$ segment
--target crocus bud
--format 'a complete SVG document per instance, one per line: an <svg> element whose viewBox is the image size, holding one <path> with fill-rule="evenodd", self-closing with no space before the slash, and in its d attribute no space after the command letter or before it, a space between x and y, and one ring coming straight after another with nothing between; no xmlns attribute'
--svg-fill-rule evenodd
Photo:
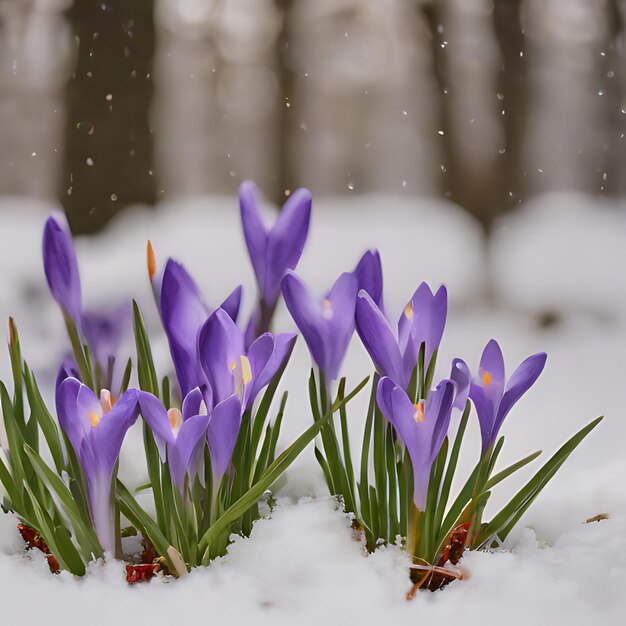
<svg viewBox="0 0 626 626"><path fill-rule="evenodd" d="M81 325L82 309L80 279L77 260L68 223L64 215L59 212L53 212L46 222L44 229L43 242L43 252L44 268L48 284L53 297L65 313L70 316L80 330Z"/></svg>

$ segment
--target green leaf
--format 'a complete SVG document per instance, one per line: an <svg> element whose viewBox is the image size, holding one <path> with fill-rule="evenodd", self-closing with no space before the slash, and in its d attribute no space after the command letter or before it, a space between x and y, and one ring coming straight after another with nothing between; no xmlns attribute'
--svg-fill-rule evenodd
<svg viewBox="0 0 626 626"><path fill-rule="evenodd" d="M74 545L71 541L68 533L55 527L50 516L40 504L36 496L27 482L25 480L23 485L31 500L36 516L36 525L34 526L41 534L53 555L61 567L80 577L85 574L85 569L84 564Z"/></svg>
<svg viewBox="0 0 626 626"><path fill-rule="evenodd" d="M121 481L117 480L116 487L116 498L119 504L121 511L131 524L149 538L159 555L166 559L170 568L174 571L174 565L170 561L168 550L170 543L166 538L152 519L141 507L129 491Z"/></svg>
<svg viewBox="0 0 626 626"><path fill-rule="evenodd" d="M53 472L36 452L26 444L25 451L38 475L56 494L65 512L77 535L77 539L83 551L83 555L88 561L92 553L97 558L104 556L90 519L84 519L68 488L58 475Z"/></svg>
<svg viewBox="0 0 626 626"><path fill-rule="evenodd" d="M457 432L451 451L437 507L434 523L435 530L439 536L441 524L445 513L452 484L457 465L463 438L468 422L471 409L471 402L468 400L459 424Z"/></svg>
<svg viewBox="0 0 626 626"><path fill-rule="evenodd" d="M59 430L55 421L47 408L39 390L36 380L29 368L24 363L24 377L28 400L31 410L37 421L41 429L53 459L57 472L63 471L65 464L63 450Z"/></svg>
<svg viewBox="0 0 626 626"><path fill-rule="evenodd" d="M8 469L1 457L0 460L0 481L4 487L11 503L11 508L14 510L23 508L21 504L21 497Z"/></svg>
<svg viewBox="0 0 626 626"><path fill-rule="evenodd" d="M136 301L133 300L133 324L137 355L137 369L140 388L145 391L149 391L158 398L159 396L159 385L151 350L150 343L140 311Z"/></svg>
<svg viewBox="0 0 626 626"><path fill-rule="evenodd" d="M491 477L486 483L483 488L483 491L488 491L511 475L531 462L541 455L543 451L539 450L518 461Z"/></svg>
<svg viewBox="0 0 626 626"><path fill-rule="evenodd" d="M584 427L568 440L538 471L518 492L506 506L484 527L476 541L476 545L482 545L492 537L498 535L503 541L515 524L573 451L602 420L604 416L600 416Z"/></svg>
<svg viewBox="0 0 626 626"><path fill-rule="evenodd" d="M341 406L351 400L364 386L370 377L367 377L345 398L340 402L333 405L323 418L311 426L273 462L258 482L225 511L205 533L199 542L200 548L205 550L203 564L207 564L211 554L210 550L212 541L218 538L220 534L228 530L231 524L246 512L250 507L255 505L263 494L286 470L306 447L315 437L323 426Z"/></svg>
<svg viewBox="0 0 626 626"><path fill-rule="evenodd" d="M75 359L78 366L82 382L90 387L95 391L94 386L94 380L89 358L84 346L81 341L75 323L68 314L64 312L64 317L66 326L72 347Z"/></svg>

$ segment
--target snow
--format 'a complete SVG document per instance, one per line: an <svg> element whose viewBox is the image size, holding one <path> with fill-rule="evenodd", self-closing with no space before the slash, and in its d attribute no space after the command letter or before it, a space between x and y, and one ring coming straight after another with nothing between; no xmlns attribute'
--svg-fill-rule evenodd
<svg viewBox="0 0 626 626"><path fill-rule="evenodd" d="M452 301L437 374L444 377L452 356L462 356L474 369L486 340L495 336L502 344L509 373L528 354L543 349L550 355L544 375L506 420L502 466L541 447L546 458L572 433L600 413L607 417L567 462L508 539L504 551L467 554L461 563L471 576L437 594L423 593L407 604L407 557L393 546L366 557L347 520L325 492L322 477L309 447L289 472L289 480L270 518L258 522L250 539L236 538L227 556L179 581L127 586L121 563L94 564L85 580L50 575L40 554L23 555L13 518L0 514L0 579L2 613L26 623L66 624L143 623L225 618L232 623L404 623L525 624L531 621L559 624L622 624L626 601L621 589L626 570L626 507L623 400L626 293L622 279L624 211L582 196L543 196L528 204L498 226L487 257L480 229L456 206L439 200L409 200L375 195L316 202L311 239L298 271L321 293L340 271L350 270L365 247L379 245L385 270L387 309L395 315L421 279L447 283ZM252 306L253 280L243 249L235 198L209 197L135 209L122 215L98 237L76 241L87 303L91 306L110 305L133 295L139 299L150 326L160 371L167 367L167 347L159 332L145 269L145 243L151 238L161 264L170 253L186 264L214 305L239 281L247 288L246 311ZM40 259L40 233L49 207L14 199L0 201L0 316L15 315L26 356L44 381L50 382L64 345L61 318L48 297ZM305 390L310 356L300 340L284 379L290 395L281 441L286 444L310 422ZM139 432L131 432L123 451L122 476L134 485L144 480ZM355 339L344 364L349 383L354 385L371 370L363 349ZM349 408L353 444L360 439L365 392ZM460 467L471 467L478 447L478 429L472 423ZM495 511L530 472L495 491L489 510ZM558 323L545 329L537 324L537 313L553 309L561 314ZM278 312L277 327L285 330L292 326L284 307ZM489 278L498 305L489 305L483 296ZM585 520L602 512L611 515L608 520L586 525ZM9 358L0 357L0 373L6 381Z"/></svg>

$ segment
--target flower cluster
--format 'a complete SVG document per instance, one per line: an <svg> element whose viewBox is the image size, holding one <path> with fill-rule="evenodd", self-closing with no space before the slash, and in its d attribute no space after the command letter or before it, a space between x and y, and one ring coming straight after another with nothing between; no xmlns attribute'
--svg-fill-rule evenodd
<svg viewBox="0 0 626 626"><path fill-rule="evenodd" d="M447 313L447 290L442 286L435 293L423 282L404 308L394 331L383 302L383 274L379 252L367 251L352 270L341 274L324 297L318 298L294 271L305 246L311 215L311 193L302 189L292 193L270 229L263 221L257 189L247 182L240 189L241 220L258 288L258 299L247 322L239 322L242 288L237 286L218 308L209 307L187 269L171 258L160 269L153 247L148 243L148 273L159 317L169 345L173 372L159 378L138 304L92 314L83 310L79 267L65 216L53 213L45 224L43 240L44 268L50 291L62 310L72 350L59 369L55 391L56 419L46 407L34 376L23 359L15 324L10 320L10 351L14 388L12 396L2 383L0 393L9 449L0 460L0 483L5 487L4 509L16 513L22 528L41 538L56 566L82 576L89 561L104 557L126 558L129 580L146 580L158 570L180 576L226 552L232 532L249 535L269 490L277 490L282 474L311 441L319 437L315 452L331 493L340 497L371 550L382 544L399 542L413 557L412 576L416 587L436 588L458 575L447 563L456 563L465 548L488 547L503 539L561 464L599 420L572 437L489 522L482 521L484 508L494 486L538 456L538 452L494 474L503 439L498 433L512 407L539 377L547 359L543 353L530 356L506 380L503 355L494 339L486 345L475 377L462 359L453 359L449 376L432 386ZM278 456L276 451L288 394L273 402L298 335L272 332L272 320L281 296L311 353L314 365L308 384L314 423ZM340 369L355 329L375 366L362 443L359 476L355 475L347 425L347 403L367 384L367 378L348 393ZM127 432L141 417L148 482L133 493L118 476L119 457ZM476 465L452 504L448 505L460 448L473 405L480 425L483 445ZM132 321L137 356L119 367L120 344ZM139 560L123 551L122 537L140 534L145 548ZM144 508L139 503L141 491L152 496L151 506ZM48 452L53 465L43 460Z"/></svg>

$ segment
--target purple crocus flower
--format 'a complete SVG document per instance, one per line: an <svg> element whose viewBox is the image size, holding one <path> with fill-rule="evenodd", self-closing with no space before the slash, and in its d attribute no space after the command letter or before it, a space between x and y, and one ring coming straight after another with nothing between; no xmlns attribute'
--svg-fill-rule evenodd
<svg viewBox="0 0 626 626"><path fill-rule="evenodd" d="M442 380L434 391L429 393L425 402L413 403L404 389L397 385L389 377L382 377L377 388L377 402L383 414L393 426L409 453L414 473L414 499L416 507L421 511L425 510L431 467L439 452L448 430L452 409L455 403L456 385L450 380Z"/></svg>
<svg viewBox="0 0 626 626"><path fill-rule="evenodd" d="M450 378L456 385L456 392L454 406L454 408L464 412L468 400L471 383L471 373L466 363L462 359L454 358L452 364Z"/></svg>
<svg viewBox="0 0 626 626"><path fill-rule="evenodd" d="M166 265L159 290L160 296L160 310L163 324L169 343L170 351L183 397L196 387L204 385L205 381L197 355L197 340L199 331L209 315L208 309L196 284L184 267L170 258ZM231 318L236 319L241 301L241 286L238 286L221 306Z"/></svg>
<svg viewBox="0 0 626 626"><path fill-rule="evenodd" d="M67 378L58 387L56 395L56 404L59 423L77 455L85 475L91 516L97 536L103 549L111 554L115 553L115 535L114 512L111 499L111 493L113 473L125 434L138 417L137 390L128 390L114 404L110 392L102 390L100 401L90 388L75 378Z"/></svg>
<svg viewBox="0 0 626 626"><path fill-rule="evenodd" d="M97 361L102 365L106 365L108 360L116 355L123 340L129 333L132 326L132 308L129 302L125 302L111 309L85 312L82 317L83 334Z"/></svg>
<svg viewBox="0 0 626 626"><path fill-rule="evenodd" d="M281 280L286 271L295 269L303 251L309 228L312 201L310 191L301 188L292 193L283 206L273 226L269 230L265 225L261 215L258 189L251 181L245 181L240 188L240 204L242 224L246 242L263 303L272 311L281 292Z"/></svg>
<svg viewBox="0 0 626 626"><path fill-rule="evenodd" d="M202 446L209 422L200 389L196 388L186 396L183 403L182 412L177 408L166 409L164 405L153 395L147 392L139 392L137 396L141 413L148 424L154 436L162 460L168 459L170 472L173 481L183 495L185 486L185 478L188 474L191 482L198 473L200 463L196 462L199 456L198 451Z"/></svg>
<svg viewBox="0 0 626 626"><path fill-rule="evenodd" d="M358 289L358 280L355 274L350 272L341 274L330 290L321 301L317 299L305 282L291 271L287 271L282 281L283 297L290 313L306 342L314 362L329 380L336 380L354 330L354 316L356 297Z"/></svg>
<svg viewBox="0 0 626 626"><path fill-rule="evenodd" d="M289 357L298 335L291 333L281 334L274 336L270 333L264 333L246 350L243 334L225 310L219 308L210 316L200 331L198 339L198 350L201 366L208 380L212 394L212 404L216 405L236 394L240 399L242 411L250 409L257 395L272 379Z"/></svg>
<svg viewBox="0 0 626 626"><path fill-rule="evenodd" d="M421 344L425 343L425 367L428 368L434 351L438 349L443 333L447 312L447 292L444 285L434 295L426 283L422 283L417 289L411 300L405 308L399 320L397 337L387 319L370 295L363 290L359 292L356 305L356 329L375 366L381 375L389 377L403 388L407 387L417 363Z"/></svg>
<svg viewBox="0 0 626 626"><path fill-rule="evenodd" d="M371 298L381 312L384 312L383 299L383 277L381 259L378 250L368 250L363 255L359 261L354 271L359 282L359 290L364 290Z"/></svg>
<svg viewBox="0 0 626 626"><path fill-rule="evenodd" d="M207 433L212 469L213 482L216 490L230 464L240 427L243 410L239 396L234 394L216 405L211 413Z"/></svg>
<svg viewBox="0 0 626 626"><path fill-rule="evenodd" d="M80 279L76 254L73 245L71 232L65 215L55 210L48 218L44 226L43 243L43 258L45 274L52 295L61 308L74 322L80 332L82 316L82 304Z"/></svg>
<svg viewBox="0 0 626 626"><path fill-rule="evenodd" d="M505 369L503 356L500 347L496 341L492 339L487 344L482 354L479 369L480 380L471 384L469 396L475 405L481 429L482 447L483 455L490 449L498 434L504 420L514 405L521 397L535 382L543 370L547 359L546 353L538 353L527 358L516 369L507 382L505 378Z"/></svg>

